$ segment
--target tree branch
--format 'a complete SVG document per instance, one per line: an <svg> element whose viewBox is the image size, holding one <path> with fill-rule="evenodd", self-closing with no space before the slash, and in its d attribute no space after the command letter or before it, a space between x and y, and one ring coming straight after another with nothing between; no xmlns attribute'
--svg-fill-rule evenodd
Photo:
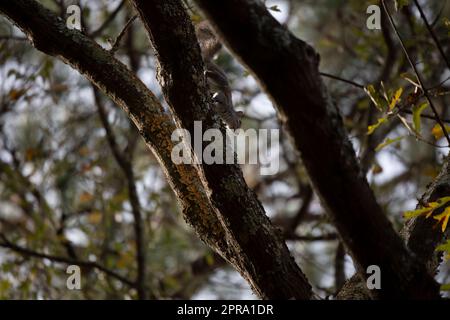
<svg viewBox="0 0 450 320"><path fill-rule="evenodd" d="M430 274L435 274L441 258L441 254L435 251L436 246L449 237L449 231L443 233L435 229L433 220L422 217L416 217L416 218L406 221L400 233L407 244L408 248L416 255L421 262L426 265ZM442 197L450 196L450 155L448 155L439 174L429 186L423 195L420 202L426 203L437 200ZM344 285L337 295L337 299L343 300L354 299L364 300L370 298L369 294L365 288L364 283L358 275L354 275Z"/></svg>
<svg viewBox="0 0 450 320"><path fill-rule="evenodd" d="M318 57L313 48L296 38L273 18L262 3L255 1L234 0L220 1L196 0L224 40L228 46L246 65L256 76L263 87L277 106L282 123L286 125L293 137L313 185L323 204L332 218L361 275L367 277L366 270L368 266L375 264L382 269L385 284L379 292L371 291L373 297L388 298L435 298L439 296L438 286L426 270L408 250L383 213L358 165L355 154L346 136L341 118L326 91L318 71Z"/></svg>
<svg viewBox="0 0 450 320"><path fill-rule="evenodd" d="M246 183L238 164L204 164L197 168L204 179L204 186L214 208L227 233L227 246L236 253L233 264L261 298L268 299L310 299L312 294L311 287L306 278L292 257L283 239L267 217L261 204ZM209 107L210 99L204 73L204 68L193 26L180 1L176 0L134 0L133 3L149 35L159 62L159 80L164 94L170 108L182 127L187 129L194 138L194 121L202 121L203 130L219 127L225 136L225 128L218 123L218 115Z"/></svg>
<svg viewBox="0 0 450 320"><path fill-rule="evenodd" d="M434 227L435 223L432 219L426 219L422 216L406 221L401 233L410 249L415 253L422 262L426 264L430 273L435 275L442 253L435 251L436 246L448 237L449 231L445 233L441 232ZM450 153L444 161L443 166L439 174L429 186L421 198L420 203L427 203L435 201L440 198L450 196Z"/></svg>
<svg viewBox="0 0 450 320"><path fill-rule="evenodd" d="M94 99L101 122L105 130L108 143L115 159L119 166L122 170L127 182L128 194L134 220L133 223L135 240L137 269L137 277L136 282L139 300L145 300L147 296L146 287L146 248L145 231L143 228L142 213L140 201L137 193L136 186L132 164L119 148L115 135L108 121L106 112L101 100L100 94L97 89L93 86Z"/></svg>
<svg viewBox="0 0 450 320"><path fill-rule="evenodd" d="M16 245L8 240L4 236L0 234L0 240L1 238L0 247L9 249L24 256L28 256L43 259L47 259L54 262L63 263L70 265L77 265L81 267L90 268L94 268L100 271L113 278L118 280L127 285L134 288L136 284L132 281L131 281L117 273L97 263L93 262L67 258L58 256L51 255L38 252Z"/></svg>
<svg viewBox="0 0 450 320"><path fill-rule="evenodd" d="M425 86L421 76L420 75L415 64L412 60L400 34L397 28L390 12L386 4L385 0L382 0L382 4L391 24L391 25L395 32L403 50L406 57L416 76L422 90L436 118L436 120L440 126L446 139L450 147L450 137L446 129L444 124L440 118L438 113L430 96L428 90Z"/></svg>
<svg viewBox="0 0 450 320"><path fill-rule="evenodd" d="M418 0L414 0L414 2L418 9L421 17L424 22L425 25L435 44L439 51L449 70L450 70L450 61L446 55L444 51L431 26L429 23L427 18L422 9L422 8L419 3Z"/></svg>
<svg viewBox="0 0 450 320"><path fill-rule="evenodd" d="M125 0L122 0L120 4L116 7L116 9L109 14L108 18L104 21L100 27L89 34L90 37L95 38L101 35L101 34L110 24L115 18L122 9L126 2Z"/></svg>
<svg viewBox="0 0 450 320"><path fill-rule="evenodd" d="M120 45L121 40L126 33L128 29L137 17L137 15L135 15L131 17L125 25L122 30L116 38L116 39L112 45L111 49L110 50L113 54L116 52Z"/></svg>
<svg viewBox="0 0 450 320"><path fill-rule="evenodd" d="M56 56L84 75L122 108L133 121L149 148L153 151L180 203L185 220L193 227L202 240L219 253L229 262L233 253L229 250L220 250L226 247L224 231L220 223L214 214L195 168L189 165L175 165L172 161L170 156L174 145L170 138L172 133L176 128L171 118L165 111L157 99L140 80L119 61L93 41L76 30L68 30L63 22L53 13L34 0L19 0L15 1L0 2L0 12L6 16L26 34L36 48L50 55Z"/></svg>

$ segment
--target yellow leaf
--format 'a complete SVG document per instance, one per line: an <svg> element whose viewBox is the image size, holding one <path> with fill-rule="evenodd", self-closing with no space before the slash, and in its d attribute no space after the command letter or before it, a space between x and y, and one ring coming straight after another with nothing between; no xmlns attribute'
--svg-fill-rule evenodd
<svg viewBox="0 0 450 320"><path fill-rule="evenodd" d="M444 211L440 214L433 217L434 219L438 221L438 223L442 223L442 231L443 233L446 229L450 216L450 207L446 207Z"/></svg>
<svg viewBox="0 0 450 320"><path fill-rule="evenodd" d="M427 215L431 213L433 209L434 208L426 207L425 208L421 208L416 210L408 211L404 212L404 217L405 219L409 219L422 215Z"/></svg>
<svg viewBox="0 0 450 320"><path fill-rule="evenodd" d="M368 126L368 129L367 134L370 135L382 124L388 119L385 118L382 118L378 119L377 123L376 123L372 125Z"/></svg>
<svg viewBox="0 0 450 320"><path fill-rule="evenodd" d="M432 128L431 132L435 138L437 140L441 139L444 135L442 128L439 124L437 124ZM449 125L445 125L445 128L447 132L450 131L450 127Z"/></svg>
<svg viewBox="0 0 450 320"><path fill-rule="evenodd" d="M450 196L446 196L448 197L443 197L438 199L435 203L436 203L440 206L443 206L441 205L445 204L450 201Z"/></svg>
<svg viewBox="0 0 450 320"><path fill-rule="evenodd" d="M394 96L391 101L389 107L390 112L397 104L400 100L401 94L402 96L403 88L399 88L395 93Z"/></svg>
<svg viewBox="0 0 450 320"><path fill-rule="evenodd" d="M445 205L450 201L450 197L442 197L434 202L426 203L425 207L410 211L406 211L404 214L404 218L409 219L419 216L423 215L427 218L429 218L435 209L439 208Z"/></svg>

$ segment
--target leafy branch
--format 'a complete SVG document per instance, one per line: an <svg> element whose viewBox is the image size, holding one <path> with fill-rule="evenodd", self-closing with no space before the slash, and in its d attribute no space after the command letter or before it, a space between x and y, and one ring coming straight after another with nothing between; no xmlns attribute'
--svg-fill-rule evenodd
<svg viewBox="0 0 450 320"><path fill-rule="evenodd" d="M397 27L387 6L385 0L382 0L382 4L391 24L400 43L406 57L410 65L414 71L416 77L419 85L435 116L436 120L442 129L445 137L450 147L450 137L446 129L444 124L440 118L436 108L429 94L428 90L425 86L422 78L416 66L413 62L409 53L399 32Z"/></svg>

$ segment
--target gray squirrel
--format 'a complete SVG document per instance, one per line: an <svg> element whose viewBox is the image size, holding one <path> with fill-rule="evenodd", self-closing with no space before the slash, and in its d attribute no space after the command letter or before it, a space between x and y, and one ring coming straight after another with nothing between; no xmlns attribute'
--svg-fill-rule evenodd
<svg viewBox="0 0 450 320"><path fill-rule="evenodd" d="M206 20L199 23L196 27L196 32L200 47L203 60L205 64L207 80L211 91L213 104L215 109L224 122L228 125L230 129L238 129L241 125L241 118L243 115L243 111L235 111L232 100L231 89L227 76L221 68L212 61L214 57L222 47L217 36L214 32L209 23Z"/></svg>

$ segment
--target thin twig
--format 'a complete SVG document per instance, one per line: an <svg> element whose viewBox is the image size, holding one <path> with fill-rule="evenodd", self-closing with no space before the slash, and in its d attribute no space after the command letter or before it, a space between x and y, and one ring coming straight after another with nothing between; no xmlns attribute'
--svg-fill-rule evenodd
<svg viewBox="0 0 450 320"><path fill-rule="evenodd" d="M29 40L25 37L11 36L0 35L0 40L5 40L22 41L26 41Z"/></svg>
<svg viewBox="0 0 450 320"><path fill-rule="evenodd" d="M320 75L337 80L350 84L358 88L363 89L364 89L364 85L362 85L351 80L345 79L335 75L329 74L324 72L320 72Z"/></svg>
<svg viewBox="0 0 450 320"><path fill-rule="evenodd" d="M67 264L72 265L77 265L81 267L94 268L102 272L111 277L116 279L129 286L134 288L136 286L134 282L131 281L117 273L95 262L85 261L67 258L64 257L51 255L34 251L30 249L19 246L9 241L4 235L0 234L0 238L3 240L0 243L0 247L6 248L11 250L22 255L27 256L44 259L50 260L54 262Z"/></svg>
<svg viewBox="0 0 450 320"><path fill-rule="evenodd" d="M432 87L428 88L428 90L430 90L438 88L444 85L444 83L450 80L450 76L449 76L438 84Z"/></svg>
<svg viewBox="0 0 450 320"><path fill-rule="evenodd" d="M139 300L145 300L147 296L146 287L146 270L145 231L143 228L142 213L140 201L137 192L132 163L119 148L116 137L107 119L106 111L102 103L100 93L93 85L94 99L101 122L105 130L108 143L114 157L117 163L123 172L126 180L129 200L131 207L134 220L133 227L134 229L136 253L137 273L136 286L138 293Z"/></svg>
<svg viewBox="0 0 450 320"><path fill-rule="evenodd" d="M431 36L443 59L446 63L449 70L450 70L450 62L447 58L441 45L435 34L426 17L418 1L419 0L414 0L414 2L418 9L421 17L425 24L427 29Z"/></svg>
<svg viewBox="0 0 450 320"><path fill-rule="evenodd" d="M91 33L90 32L90 37L93 38L95 38L100 35L103 31L103 30L107 28L109 24L113 21L116 15L120 12L122 8L125 4L125 0L123 0L118 6L109 16L100 27Z"/></svg>
<svg viewBox="0 0 450 320"><path fill-rule="evenodd" d="M123 37L130 26L138 16L136 15L132 16L125 25L121 32L120 32L110 50L110 51L113 55L117 50L120 44L120 42Z"/></svg>
<svg viewBox="0 0 450 320"><path fill-rule="evenodd" d="M447 1L443 1L443 4L441 8L433 21L432 21L431 26L433 29L434 27L439 20L442 15L447 4Z"/></svg>
<svg viewBox="0 0 450 320"><path fill-rule="evenodd" d="M436 117L434 115L422 114L421 113L420 117L423 118L437 121ZM401 110L400 113L404 113L412 115L414 113L410 110ZM446 123L450 124L450 119L440 119L445 123Z"/></svg>
<svg viewBox="0 0 450 320"><path fill-rule="evenodd" d="M411 58L400 34L397 28L389 10L386 4L385 0L382 0L383 7L387 14L390 22L400 42L402 49L404 52L409 63L413 69L422 90L434 114L435 114L436 120L441 127L445 137L450 147L450 137L446 129L444 124L440 118L438 113L430 97L422 79L416 67Z"/></svg>

